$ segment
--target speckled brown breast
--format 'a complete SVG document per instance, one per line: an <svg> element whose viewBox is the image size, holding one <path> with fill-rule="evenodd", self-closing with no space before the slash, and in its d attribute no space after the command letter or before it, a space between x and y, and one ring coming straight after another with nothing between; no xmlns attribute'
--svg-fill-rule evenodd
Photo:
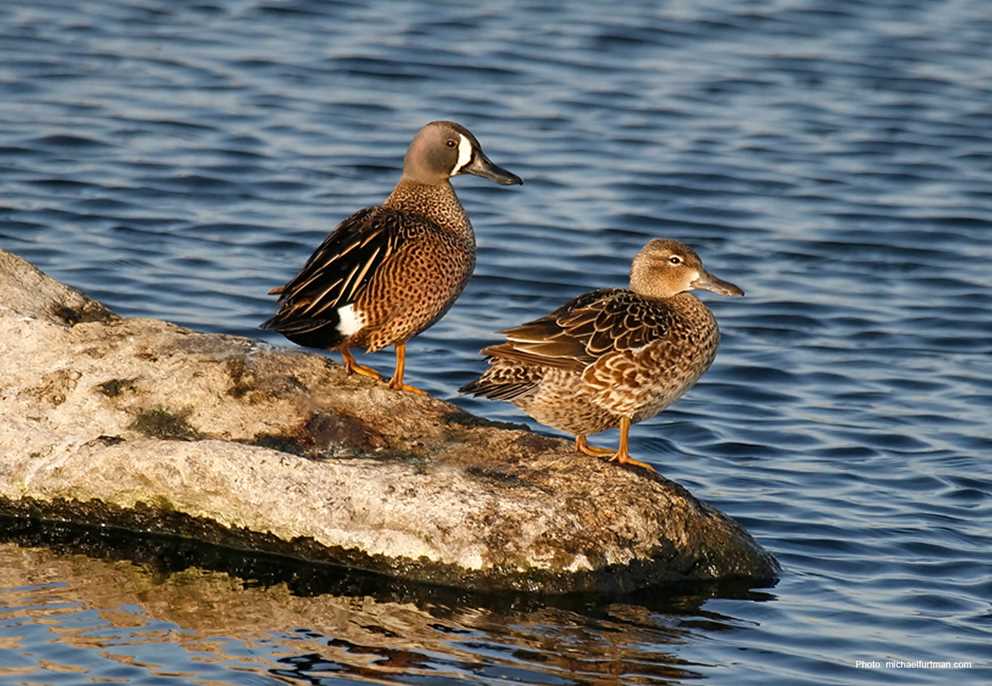
<svg viewBox="0 0 992 686"><path fill-rule="evenodd" d="M362 313L366 325L349 340L371 351L411 338L432 325L448 311L464 288L474 269L475 261L474 241L470 243L463 238L426 222L410 221L394 254L381 265L355 303L355 308Z"/></svg>
<svg viewBox="0 0 992 686"><path fill-rule="evenodd" d="M384 203L384 207L402 214L403 218L395 250L391 256L381 264L367 286L355 301L356 309L361 313L366 325L348 341L372 351L407 340L429 327L445 314L463 290L474 269L476 245L471 224L451 185L447 183L435 186L407 182L398 185Z"/></svg>

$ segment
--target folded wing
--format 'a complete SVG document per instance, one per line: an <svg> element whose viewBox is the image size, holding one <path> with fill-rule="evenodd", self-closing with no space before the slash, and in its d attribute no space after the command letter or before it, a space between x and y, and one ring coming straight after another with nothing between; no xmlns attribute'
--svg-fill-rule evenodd
<svg viewBox="0 0 992 686"><path fill-rule="evenodd" d="M605 289L584 294L544 317L504 331L507 342L482 350L483 354L493 357L546 367L566 369L580 372L603 357L613 353L637 349L665 335L666 325L641 298L629 291L621 289Z"/></svg>
<svg viewBox="0 0 992 686"><path fill-rule="evenodd" d="M277 330L285 334L303 334L336 324L340 320L339 309L354 302L379 268L395 251L400 241L402 215L382 207L375 207L362 210L343 221L316 250L296 277L284 286L272 289L270 293L279 295L279 309L275 315L263 324L262 328Z"/></svg>

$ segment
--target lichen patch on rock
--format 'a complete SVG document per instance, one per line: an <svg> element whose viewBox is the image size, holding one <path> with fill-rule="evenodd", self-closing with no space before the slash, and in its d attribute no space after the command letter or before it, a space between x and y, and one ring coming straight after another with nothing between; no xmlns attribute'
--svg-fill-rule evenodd
<svg viewBox="0 0 992 686"><path fill-rule="evenodd" d="M195 440L200 438L204 435L189 423L189 418L192 413L192 409L172 410L162 406L156 406L138 412L128 427L132 430L151 438L157 438L165 440Z"/></svg>

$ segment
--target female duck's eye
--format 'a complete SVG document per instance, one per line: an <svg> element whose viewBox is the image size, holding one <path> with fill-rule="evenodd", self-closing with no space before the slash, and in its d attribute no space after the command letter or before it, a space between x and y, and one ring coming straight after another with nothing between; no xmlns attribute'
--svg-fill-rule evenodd
<svg viewBox="0 0 992 686"><path fill-rule="evenodd" d="M457 143L458 142L453 139L448 139L446 142L447 147L451 148L456 147Z"/></svg>
<svg viewBox="0 0 992 686"><path fill-rule="evenodd" d="M679 255L673 255L668 258L671 265L678 265L682 263L682 259Z"/></svg>

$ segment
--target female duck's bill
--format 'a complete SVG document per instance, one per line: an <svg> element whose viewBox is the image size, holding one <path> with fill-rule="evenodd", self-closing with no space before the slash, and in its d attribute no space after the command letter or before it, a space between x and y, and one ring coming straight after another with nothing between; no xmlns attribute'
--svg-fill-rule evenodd
<svg viewBox="0 0 992 686"><path fill-rule="evenodd" d="M706 290L720 295L727 296L741 297L745 295L744 291L734 284L719 278L705 271L691 283L692 289Z"/></svg>

